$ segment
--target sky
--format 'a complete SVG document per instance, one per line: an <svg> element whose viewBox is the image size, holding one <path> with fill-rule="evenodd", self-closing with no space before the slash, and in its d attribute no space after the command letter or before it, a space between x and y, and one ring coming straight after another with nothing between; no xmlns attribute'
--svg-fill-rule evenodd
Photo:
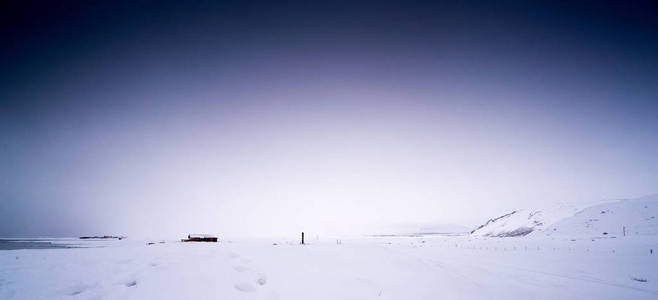
<svg viewBox="0 0 658 300"><path fill-rule="evenodd" d="M514 1L430 1L326 1L275 2L155 1L2 1L0 13L0 236L73 236L93 234L122 234L131 236L176 235L198 232L240 236L298 235L299 231L352 234L391 224L457 224L474 227L489 219L516 209L536 209L569 203L580 207L606 199L629 198L658 193L658 5L649 1L590 2Z"/></svg>

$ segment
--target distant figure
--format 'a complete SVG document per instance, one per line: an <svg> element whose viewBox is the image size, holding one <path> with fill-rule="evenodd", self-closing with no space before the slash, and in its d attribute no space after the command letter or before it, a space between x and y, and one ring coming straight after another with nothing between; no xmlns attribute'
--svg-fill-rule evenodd
<svg viewBox="0 0 658 300"><path fill-rule="evenodd" d="M191 238L189 233L188 235L188 239L190 239Z"/></svg>

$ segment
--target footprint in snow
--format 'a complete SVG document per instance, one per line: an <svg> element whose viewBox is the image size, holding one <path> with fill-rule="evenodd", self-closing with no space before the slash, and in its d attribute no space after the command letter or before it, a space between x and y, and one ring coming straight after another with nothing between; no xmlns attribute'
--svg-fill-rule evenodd
<svg viewBox="0 0 658 300"><path fill-rule="evenodd" d="M136 280L132 280L127 282L124 284L126 287L133 287L137 285L137 284Z"/></svg>
<svg viewBox="0 0 658 300"><path fill-rule="evenodd" d="M267 282L267 277L263 274L259 274L258 279L257 277L256 283L261 286L265 285Z"/></svg>
<svg viewBox="0 0 658 300"><path fill-rule="evenodd" d="M245 282L240 282L242 283L238 283L234 286L238 291L245 292L251 292L255 291L255 287L251 283Z"/></svg>
<svg viewBox="0 0 658 300"><path fill-rule="evenodd" d="M91 286L84 284L77 284L65 290L65 294L72 296L78 295L84 292L91 287Z"/></svg>

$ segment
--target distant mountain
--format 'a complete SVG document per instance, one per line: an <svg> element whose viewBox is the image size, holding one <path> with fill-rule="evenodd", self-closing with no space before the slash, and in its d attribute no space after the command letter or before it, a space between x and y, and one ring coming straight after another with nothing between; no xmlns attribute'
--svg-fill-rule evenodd
<svg viewBox="0 0 658 300"><path fill-rule="evenodd" d="M469 232L469 228L465 226L453 224L425 224L418 227L417 233L465 233Z"/></svg>
<svg viewBox="0 0 658 300"><path fill-rule="evenodd" d="M561 205L550 209L536 210L522 210L514 211L492 219L475 229L471 231L471 235L489 237L510 237L531 235L536 236L589 237L614 237L626 235L658 235L658 195L629 200L619 200L591 206L581 210L569 205Z"/></svg>
<svg viewBox="0 0 658 300"><path fill-rule="evenodd" d="M453 224L429 223L395 223L393 224L381 225L368 229L368 234L387 235L404 235L427 234L435 234L439 233L446 234L463 234L469 232L469 228L465 226Z"/></svg>

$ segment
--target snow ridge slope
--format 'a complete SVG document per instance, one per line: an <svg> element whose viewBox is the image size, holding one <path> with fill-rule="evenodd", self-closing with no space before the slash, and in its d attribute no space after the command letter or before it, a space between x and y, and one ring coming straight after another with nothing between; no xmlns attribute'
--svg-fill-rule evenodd
<svg viewBox="0 0 658 300"><path fill-rule="evenodd" d="M549 226L566 217L573 215L578 210L570 205L562 204L549 209L535 210L518 210L487 221L487 222L471 232L472 236L495 237L507 237L524 236L534 232L543 231Z"/></svg>
<svg viewBox="0 0 658 300"><path fill-rule="evenodd" d="M658 195L654 195L630 200L619 200L590 206L581 210L569 205L560 205L551 209L537 210L518 210L487 221L487 222L471 232L471 236L492 237L510 237L531 235L536 236L541 235L559 237L602 238L612 238L626 236L651 235L658 235Z"/></svg>
<svg viewBox="0 0 658 300"><path fill-rule="evenodd" d="M613 238L627 236L635 236L658 235L658 195L650 196L628 200L622 200L591 206L579 211L572 216L564 219L548 227L544 232L546 236L601 238Z"/></svg>

